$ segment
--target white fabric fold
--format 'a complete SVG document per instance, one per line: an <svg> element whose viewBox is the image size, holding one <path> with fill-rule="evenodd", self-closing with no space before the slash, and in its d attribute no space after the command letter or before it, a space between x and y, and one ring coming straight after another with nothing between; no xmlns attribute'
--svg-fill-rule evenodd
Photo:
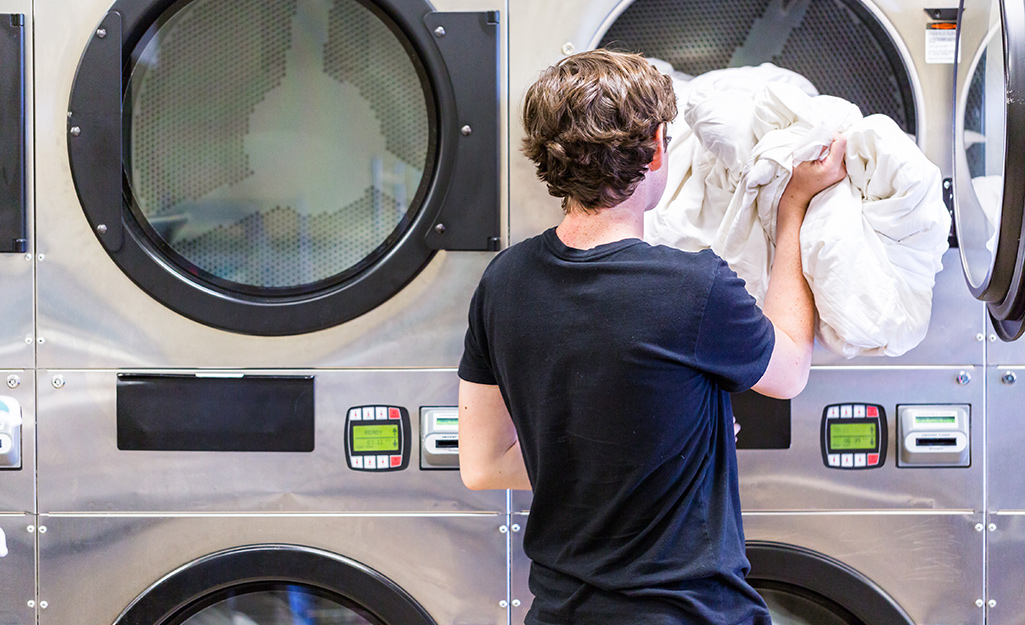
<svg viewBox="0 0 1025 625"><path fill-rule="evenodd" d="M684 122L672 126L667 191L659 205L646 216L646 240L693 251L711 246L741 276L760 305L763 301L774 252L775 213L795 164L824 157L835 131L847 137L847 178L813 198L801 230L803 270L813 292L818 315L816 334L823 346L843 356L899 356L922 342L929 325L933 284L946 248L951 219L942 200L940 172L894 122L884 115L863 116L856 106L839 98L818 95L808 81L789 71L767 64L758 67L720 70L687 81L678 75L674 80Z"/></svg>

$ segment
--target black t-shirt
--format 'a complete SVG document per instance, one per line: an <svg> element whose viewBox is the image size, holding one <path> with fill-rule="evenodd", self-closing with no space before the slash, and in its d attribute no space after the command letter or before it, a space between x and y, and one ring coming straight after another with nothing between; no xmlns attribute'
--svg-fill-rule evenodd
<svg viewBox="0 0 1025 625"><path fill-rule="evenodd" d="M553 229L505 250L488 266L474 295L459 376L470 382L498 385L515 424L534 494L524 538L524 550L531 560L530 589L536 597L527 618L528 624L619 625L770 625L766 605L744 579L749 567L744 551L732 417L728 392L748 389L766 370L774 342L774 330L734 272L711 251L690 253L629 239L583 251L565 246Z"/></svg>

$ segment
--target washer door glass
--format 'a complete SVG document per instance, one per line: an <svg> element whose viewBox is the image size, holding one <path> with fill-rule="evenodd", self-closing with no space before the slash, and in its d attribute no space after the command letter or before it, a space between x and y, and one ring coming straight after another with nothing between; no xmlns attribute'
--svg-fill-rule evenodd
<svg viewBox="0 0 1025 625"><path fill-rule="evenodd" d="M846 610L821 597L813 597L808 593L801 593L794 589L779 586L771 588L763 587L758 588L759 593L765 600L768 605L773 625L865 625L854 617Z"/></svg>
<svg viewBox="0 0 1025 625"><path fill-rule="evenodd" d="M416 213L431 175L433 146L432 100L424 73L405 38L384 14L356 0L191 0L177 3L153 25L132 52L124 107L124 162L130 209L138 223L160 252L190 274L223 290L260 295L299 294L342 281L377 261L398 241Z"/></svg>
<svg viewBox="0 0 1025 625"><path fill-rule="evenodd" d="M331 597L307 587L291 585L280 585L270 588L235 592L175 622L181 625L301 625L381 625L380 621L365 610L339 598Z"/></svg>

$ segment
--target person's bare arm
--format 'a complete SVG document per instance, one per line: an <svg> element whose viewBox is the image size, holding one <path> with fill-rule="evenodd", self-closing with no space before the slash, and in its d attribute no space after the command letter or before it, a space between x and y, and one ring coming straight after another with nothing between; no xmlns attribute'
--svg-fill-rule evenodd
<svg viewBox="0 0 1025 625"><path fill-rule="evenodd" d="M763 395L780 398L791 398L800 393L807 383L813 350L815 311L813 297L803 274L799 234L809 202L816 194L846 177L844 158L847 140L838 134L830 147L829 155L824 160L804 162L796 166L779 203L777 215L775 256L771 270L763 311L773 324L775 331L775 345L766 371L753 388Z"/></svg>
<svg viewBox="0 0 1025 625"><path fill-rule="evenodd" d="M470 490L507 489L527 490L531 489L515 428L498 386L478 384L460 380L459 391L459 454L461 479Z"/></svg>

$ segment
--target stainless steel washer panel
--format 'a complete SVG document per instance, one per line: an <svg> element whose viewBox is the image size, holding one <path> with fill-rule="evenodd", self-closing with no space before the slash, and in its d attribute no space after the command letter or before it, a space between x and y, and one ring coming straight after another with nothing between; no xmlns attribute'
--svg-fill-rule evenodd
<svg viewBox="0 0 1025 625"><path fill-rule="evenodd" d="M975 603L984 593L984 533L975 529L984 517L980 514L821 514L800 515L744 514L745 538L750 541L769 541L804 547L839 560L867 577L888 594L919 624L957 623L967 625L982 625L985 613Z"/></svg>
<svg viewBox="0 0 1025 625"><path fill-rule="evenodd" d="M37 365L48 368L185 367L410 367L456 366L461 351L468 302L479 277L493 253L439 253L416 279L384 305L346 324L323 331L292 337L251 337L214 329L184 318L145 294L115 266L90 230L71 179L66 132L69 96L78 61L95 27L111 5L111 0L36 0L36 180L39 228L36 234L36 249L45 259L38 262L38 323L40 339ZM505 12L505 0L452 0L433 3L440 10L497 10Z"/></svg>
<svg viewBox="0 0 1025 625"><path fill-rule="evenodd" d="M1022 563L1025 562L1025 510L990 515L987 520L987 570L986 623L990 625L1021 625L1025 612L1025 595L1022 591L1021 578Z"/></svg>
<svg viewBox="0 0 1025 625"><path fill-rule="evenodd" d="M411 595L439 624L462 623L506 625L507 613L498 603L506 598L506 539L499 531L501 517L494 515L440 516L251 516L160 517L132 516L42 516L39 523L48 530L40 536L39 597L49 605L39 613L39 625L67 625L71 623L109 624L142 592L170 572L199 557L236 546L262 544L290 544L323 549L355 560L385 575Z"/></svg>
<svg viewBox="0 0 1025 625"><path fill-rule="evenodd" d="M987 508L990 512L1013 511L1025 512L1025 480L1022 476L1022 459L1025 446L1025 368L1018 367L990 367L987 374L987 451L988 455L987 480L988 499Z"/></svg>
<svg viewBox="0 0 1025 625"><path fill-rule="evenodd" d="M31 0L0 0L0 13L21 14L25 15L26 107L26 186L28 211L27 216L29 248L25 254L0 254L0 339L0 368L30 368L34 366L35 348L34 315L34 268L35 264L33 227L34 221L33 207L34 201L33 138L34 116L33 97L33 13Z"/></svg>
<svg viewBox="0 0 1025 625"><path fill-rule="evenodd" d="M0 469L0 512L33 513L36 509L36 485L35 481L36 453L35 371L30 370L0 370L0 394L14 398L21 405L23 422L21 428L22 435L21 448L22 469L18 470L12 469ZM17 380L17 387L12 389L6 384L10 380Z"/></svg>
<svg viewBox="0 0 1025 625"><path fill-rule="evenodd" d="M36 555L36 521L34 515L0 514L0 529L5 537L8 555L0 558L0 623L7 625L36 625L35 567Z"/></svg>
<svg viewBox="0 0 1025 625"><path fill-rule="evenodd" d="M40 456L38 474L39 507L46 512L357 512L366 513L397 512L436 513L505 511L505 494L494 491L472 492L464 487L457 471L420 471L418 410L422 406L456 406L458 379L454 370L308 371L248 372L315 376L315 450L310 453L119 451L116 440L116 371L50 371L43 373L39 391ZM349 470L345 457L345 415L350 406L390 405L407 407L411 417L412 445L410 466L401 472L374 473ZM59 374L64 382L58 389L49 381Z"/></svg>
<svg viewBox="0 0 1025 625"><path fill-rule="evenodd" d="M788 450L741 450L738 455L742 504L745 512L768 511L941 510L983 510L985 422L983 412L984 383L982 370L970 366L956 367L913 368L909 367L813 368L806 390L792 401L792 444ZM967 468L897 468L896 406L902 404L942 404L947 403L971 405L971 466ZM820 424L825 405L845 402L875 403L885 407L889 427L888 448L884 466L876 469L846 471L824 467L821 453ZM956 381L963 370L972 380L963 386Z"/></svg>

